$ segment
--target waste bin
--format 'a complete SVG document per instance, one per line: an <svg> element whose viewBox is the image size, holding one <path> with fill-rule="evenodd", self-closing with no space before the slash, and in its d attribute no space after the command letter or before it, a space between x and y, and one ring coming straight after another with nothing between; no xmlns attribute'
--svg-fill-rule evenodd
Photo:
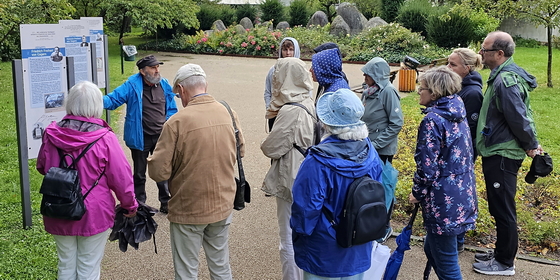
<svg viewBox="0 0 560 280"><path fill-rule="evenodd" d="M399 81L399 91L404 92L410 92L415 90L416 88L416 70L410 69L402 69L398 71Z"/></svg>
<svg viewBox="0 0 560 280"><path fill-rule="evenodd" d="M123 45L123 49L124 59L126 61L135 61L135 56L137 53L136 46L132 45Z"/></svg>

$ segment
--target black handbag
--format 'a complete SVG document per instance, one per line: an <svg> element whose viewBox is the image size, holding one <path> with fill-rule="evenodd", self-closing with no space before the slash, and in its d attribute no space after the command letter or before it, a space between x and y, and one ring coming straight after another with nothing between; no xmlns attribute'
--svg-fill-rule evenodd
<svg viewBox="0 0 560 280"><path fill-rule="evenodd" d="M57 148L60 156L60 162L59 167L51 167L43 179L40 191L43 196L40 208L40 213L45 216L53 218L78 221L82 218L86 211L86 207L84 201L94 187L98 184L99 180L105 173L105 168L94 183L92 187L82 196L78 172L75 168L77 163L84 155L100 138L89 144L80 154L75 160L71 154L63 154L61 150ZM70 166L66 162L66 156L72 160Z"/></svg>
<svg viewBox="0 0 560 280"><path fill-rule="evenodd" d="M232 112L230 106L223 100L219 102L225 106L229 113L231 117L233 124L235 134L236 142L236 155L238 167L239 174L239 178L235 178L237 188L234 201L234 210L241 210L245 208L245 203L250 203L250 196L251 188L245 177L240 152L239 130L238 129Z"/></svg>

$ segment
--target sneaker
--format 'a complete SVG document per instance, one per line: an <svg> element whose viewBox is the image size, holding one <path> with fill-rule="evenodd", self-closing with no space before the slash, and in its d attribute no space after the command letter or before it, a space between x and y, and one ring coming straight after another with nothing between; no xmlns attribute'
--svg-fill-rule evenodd
<svg viewBox="0 0 560 280"><path fill-rule="evenodd" d="M486 262L492 260L494 257L494 253L493 251L489 251L491 252L477 253L475 255L475 261L478 262Z"/></svg>
<svg viewBox="0 0 560 280"><path fill-rule="evenodd" d="M168 214L168 204L166 203L162 203L160 207L159 212L164 214Z"/></svg>
<svg viewBox="0 0 560 280"><path fill-rule="evenodd" d="M502 264L494 259L491 259L491 260L484 262L473 263L473 270L479 273L487 275L495 275L510 276L515 275L515 268L514 266L510 267L507 266Z"/></svg>
<svg viewBox="0 0 560 280"><path fill-rule="evenodd" d="M464 244L460 244L457 246L457 250L459 254L460 253L464 251L465 249Z"/></svg>

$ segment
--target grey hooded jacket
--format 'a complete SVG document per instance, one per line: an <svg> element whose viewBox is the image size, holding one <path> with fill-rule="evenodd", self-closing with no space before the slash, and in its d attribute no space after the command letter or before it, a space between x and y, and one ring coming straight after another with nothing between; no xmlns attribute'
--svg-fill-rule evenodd
<svg viewBox="0 0 560 280"><path fill-rule="evenodd" d="M390 156L395 154L397 150L398 135L403 125L403 116L398 92L389 80L390 68L387 62L383 59L379 57L375 57L366 64L361 70L373 79L379 88L378 90L372 93L372 90L366 90L362 95L362 102L364 103L365 111L362 119L367 125L370 139L372 143L379 155L383 155Z"/></svg>
<svg viewBox="0 0 560 280"><path fill-rule="evenodd" d="M272 79L274 71L274 64L269 70L265 82L264 98L265 104L265 108L266 110L269 106L271 101L272 91ZM298 41L294 38L290 37L284 37L286 38L282 39L280 43L278 48L278 52L279 58L282 58L282 51L281 53L283 43L287 40L293 41L292 42L294 46L294 57L296 58L300 58L300 49Z"/></svg>

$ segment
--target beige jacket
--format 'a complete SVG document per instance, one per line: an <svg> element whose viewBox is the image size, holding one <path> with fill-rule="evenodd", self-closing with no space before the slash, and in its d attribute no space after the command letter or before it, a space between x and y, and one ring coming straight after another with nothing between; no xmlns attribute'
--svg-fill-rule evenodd
<svg viewBox="0 0 560 280"><path fill-rule="evenodd" d="M309 94L313 89L310 75L305 66L304 62L296 58L283 58L278 60L273 78L273 93L267 116L277 116L269 136L261 143L261 149L266 156L272 159L272 164L264 179L262 190L266 193L283 199L292 203L291 189L300 165L304 158L302 154L293 147L294 143L305 149L312 145L313 137L313 118L302 108L285 103L302 103L315 117L315 110L314 103Z"/></svg>
<svg viewBox="0 0 560 280"><path fill-rule="evenodd" d="M164 125L153 155L148 159L149 171L149 176L157 182L169 179L169 189L171 196L169 203L169 212L167 216L170 222L182 224L207 224L225 220L232 212L236 186L235 180L236 150L236 142L231 118L226 108L209 95L205 95L193 98L186 107L171 117ZM237 115L234 111L237 126L240 131L241 155L244 155L244 141Z"/></svg>

